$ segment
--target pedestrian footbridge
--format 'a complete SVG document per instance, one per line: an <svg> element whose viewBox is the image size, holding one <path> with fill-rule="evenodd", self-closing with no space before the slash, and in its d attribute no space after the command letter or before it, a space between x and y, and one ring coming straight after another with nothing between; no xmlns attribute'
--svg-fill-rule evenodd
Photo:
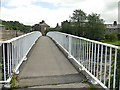
<svg viewBox="0 0 120 90"><path fill-rule="evenodd" d="M11 82L11 79L15 78L16 82L16 84L20 86L20 87L39 88L89 88L90 83L91 84L96 84L100 85L97 87L110 88L119 88L119 66L118 64L120 59L119 52L120 48L117 46L112 45L99 42L80 37L74 36L72 35L59 32L49 32L48 31L47 36L42 36L40 32L36 31L12 39L7 41L0 42L2 44L1 47L1 55L0 55L2 58L0 62L1 64L0 69L0 73L1 79L0 83L7 85L11 85L10 80Z"/></svg>

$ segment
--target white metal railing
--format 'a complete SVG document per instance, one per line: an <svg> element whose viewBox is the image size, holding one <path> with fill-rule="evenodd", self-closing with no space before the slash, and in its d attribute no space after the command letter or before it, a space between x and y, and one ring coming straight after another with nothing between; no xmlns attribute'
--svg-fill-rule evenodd
<svg viewBox="0 0 120 90"><path fill-rule="evenodd" d="M120 49L120 47L104 43L88 39L72 35L59 32L48 32L47 35L57 42L61 47L69 53L69 56L73 56L71 57L74 58L74 59L92 78L104 88L116 88L116 77L119 77L116 74L116 69L117 59L120 58L120 57L117 57L117 53Z"/></svg>
<svg viewBox="0 0 120 90"><path fill-rule="evenodd" d="M10 82L12 73L15 72L15 73L19 71L18 70L23 61L26 59L26 56L32 47L35 43L36 40L41 36L43 35L38 31L35 31L15 38L14 38L10 40L5 41L1 41L0 43L1 43L2 60L0 61L1 65L2 65L0 70L0 74L2 77L0 83L5 83Z"/></svg>

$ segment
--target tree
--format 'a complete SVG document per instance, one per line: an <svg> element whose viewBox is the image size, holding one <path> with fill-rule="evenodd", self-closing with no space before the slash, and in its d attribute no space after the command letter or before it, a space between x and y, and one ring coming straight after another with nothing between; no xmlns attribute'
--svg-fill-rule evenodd
<svg viewBox="0 0 120 90"><path fill-rule="evenodd" d="M92 39L96 40L100 40L104 39L105 27L103 19L100 19L100 15L93 13L91 15L89 14L87 18L88 19L88 23L86 23L86 28L87 26L86 33L86 37Z"/></svg>
<svg viewBox="0 0 120 90"><path fill-rule="evenodd" d="M106 33L105 35L105 39L109 41L114 41L118 40L118 38L116 34L114 33Z"/></svg>
<svg viewBox="0 0 120 90"><path fill-rule="evenodd" d="M5 25L6 29L15 30L19 30L23 32L29 32L31 27L32 26L24 25L23 24L18 22L19 21L3 21L2 19L2 24Z"/></svg>
<svg viewBox="0 0 120 90"><path fill-rule="evenodd" d="M81 9L77 9L79 10L75 10L73 13L73 16L71 18L73 23L72 24L74 25L75 29L75 34L80 36L84 36L84 25L86 18L86 13L84 13Z"/></svg>
<svg viewBox="0 0 120 90"><path fill-rule="evenodd" d="M120 33L117 34L118 40L120 40Z"/></svg>
<svg viewBox="0 0 120 90"><path fill-rule="evenodd" d="M62 22L62 32L67 33L69 33L69 35L72 31L71 27L70 22L69 23L66 19L66 21Z"/></svg>

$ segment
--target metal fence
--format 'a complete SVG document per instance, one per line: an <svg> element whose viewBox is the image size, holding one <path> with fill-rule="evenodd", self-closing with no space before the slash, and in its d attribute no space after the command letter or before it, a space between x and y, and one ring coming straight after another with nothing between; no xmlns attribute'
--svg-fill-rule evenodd
<svg viewBox="0 0 120 90"><path fill-rule="evenodd" d="M117 69L118 64L117 61L120 60L120 56L118 56L120 48L120 47L104 43L88 39L72 35L59 32L49 32L46 34L54 40L69 53L69 57L70 55L81 67L82 65L82 69L86 71L92 78L104 88L119 88L119 80L120 74L118 74ZM118 69L120 69L119 67Z"/></svg>
<svg viewBox="0 0 120 90"><path fill-rule="evenodd" d="M12 73L14 72L16 73L20 70L18 70L23 61L27 59L26 56L32 47L35 43L36 40L41 36L43 35L40 32L36 31L34 32L33 32L17 37L7 41L4 41L0 42L1 44L0 48L2 53L1 53L0 57L1 55L0 59L1 57L0 66L0 83L5 83L10 82Z"/></svg>

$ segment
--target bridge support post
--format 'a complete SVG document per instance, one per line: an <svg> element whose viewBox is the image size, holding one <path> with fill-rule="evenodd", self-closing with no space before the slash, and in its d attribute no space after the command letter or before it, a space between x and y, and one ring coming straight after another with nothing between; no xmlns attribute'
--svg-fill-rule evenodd
<svg viewBox="0 0 120 90"><path fill-rule="evenodd" d="M71 53L72 49L71 51L72 47L72 38L73 37L69 36L69 53L68 58L72 58Z"/></svg>

